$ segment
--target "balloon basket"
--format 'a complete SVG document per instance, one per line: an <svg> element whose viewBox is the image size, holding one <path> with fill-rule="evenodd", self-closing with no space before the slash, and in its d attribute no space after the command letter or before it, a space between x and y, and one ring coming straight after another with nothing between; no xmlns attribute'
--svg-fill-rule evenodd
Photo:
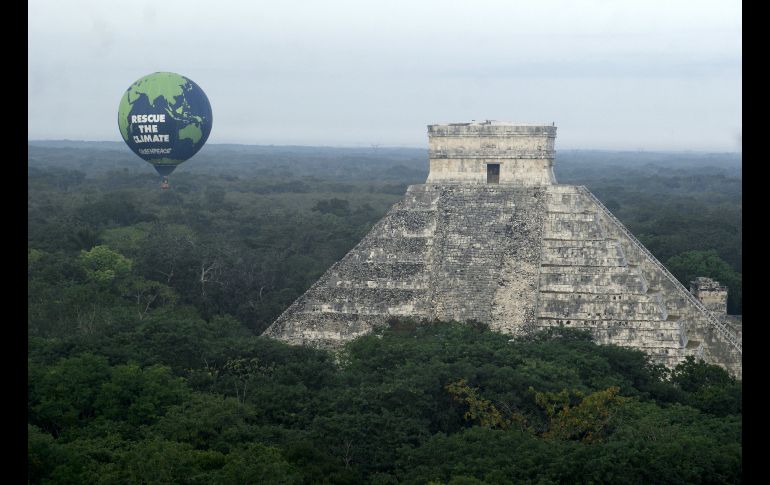
<svg viewBox="0 0 770 485"><path fill-rule="evenodd" d="M166 190L169 189L169 185L168 178L166 177L164 177L161 183L161 188L162 190Z"/></svg>

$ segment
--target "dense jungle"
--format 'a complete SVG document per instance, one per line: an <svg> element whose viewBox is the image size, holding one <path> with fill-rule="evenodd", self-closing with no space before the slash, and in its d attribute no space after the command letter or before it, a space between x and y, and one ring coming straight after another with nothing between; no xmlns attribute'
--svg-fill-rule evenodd
<svg viewBox="0 0 770 485"><path fill-rule="evenodd" d="M260 337L261 332L330 266L354 246L412 184L424 183L429 168L426 149L210 145L171 175L171 190L160 190L158 175L120 143L60 141L28 143L28 475L30 483L453 483L742 483L742 385L720 368L690 359L673 370L655 366L640 351L593 344L588 335L564 329L513 341L476 322L421 322L396 318L377 333L357 339L336 353L292 346ZM742 174L740 154L629 152L558 150L554 169L559 182L587 186L686 287L695 276L711 276L729 287L728 313L742 314Z"/></svg>

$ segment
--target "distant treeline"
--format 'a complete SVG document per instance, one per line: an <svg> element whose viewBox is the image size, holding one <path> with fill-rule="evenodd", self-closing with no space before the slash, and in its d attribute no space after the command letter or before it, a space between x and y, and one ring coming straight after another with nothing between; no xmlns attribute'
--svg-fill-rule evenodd
<svg viewBox="0 0 770 485"><path fill-rule="evenodd" d="M184 164L185 171L192 173L226 173L233 170L240 176L306 176L347 180L372 180L371 175L384 175L381 171L386 170L389 176L408 183L423 183L428 173L428 154L426 149L401 147L355 147L270 146L209 143L192 159ZM620 175L637 169L644 173L667 170L671 168L698 169L738 177L742 174L742 156L737 153L667 152L575 150L556 150L555 172L560 183L567 183L587 167L594 167L590 178L608 176L606 167L613 167L620 170ZM151 167L137 158L122 142L44 141L29 141L29 158L31 162L87 171L89 176L114 170L124 169L153 174ZM296 173L300 167L307 173Z"/></svg>

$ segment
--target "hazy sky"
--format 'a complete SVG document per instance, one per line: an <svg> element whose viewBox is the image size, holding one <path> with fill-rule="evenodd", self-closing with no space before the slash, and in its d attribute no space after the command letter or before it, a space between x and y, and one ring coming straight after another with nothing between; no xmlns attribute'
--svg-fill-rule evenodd
<svg viewBox="0 0 770 485"><path fill-rule="evenodd" d="M370 145L427 147L426 124L489 119L557 124L556 148L740 151L741 119L741 5L739 1L679 0L541 0L275 1L193 1L29 0L28 83L29 139L121 140L117 124L117 108L124 91L138 78L158 70L184 74L203 88L212 104L214 121L209 143L283 144L352 146Z"/></svg>

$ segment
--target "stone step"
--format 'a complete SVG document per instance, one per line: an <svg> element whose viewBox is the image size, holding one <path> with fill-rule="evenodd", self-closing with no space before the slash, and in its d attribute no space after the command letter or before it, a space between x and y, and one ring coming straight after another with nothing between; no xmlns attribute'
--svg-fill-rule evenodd
<svg viewBox="0 0 770 485"><path fill-rule="evenodd" d="M426 314L427 293L426 289L380 288L353 288L318 286L314 286L306 293L306 297L298 307L298 311L308 313L324 312L335 313L375 314L392 315L407 315Z"/></svg>
<svg viewBox="0 0 770 485"><path fill-rule="evenodd" d="M563 319L614 319L623 320L625 315L633 315L635 320L666 320L668 316L663 302L659 295L646 294L642 295L621 295L620 299L612 300L609 295L593 294L593 295L541 292L538 299L538 316Z"/></svg>
<svg viewBox="0 0 770 485"><path fill-rule="evenodd" d="M645 322L634 322L642 325L625 326L591 325L595 322L580 320L572 320L570 324L539 321L539 326L544 327L552 327L569 328L589 331L597 343L630 346L643 349L650 348L669 348L678 350L682 348L681 339L681 332L679 328L654 328Z"/></svg>
<svg viewBox="0 0 770 485"><path fill-rule="evenodd" d="M394 238L378 236L367 237L350 253L341 261L346 265L353 265L365 262L370 263L378 262L399 263L423 263L429 256L433 243L432 237L420 236Z"/></svg>
<svg viewBox="0 0 770 485"><path fill-rule="evenodd" d="M415 236L422 237L430 236L435 231L437 212L433 210L418 211L397 209L390 211L382 223L378 225L378 232L382 235L390 236L395 238Z"/></svg>
<svg viewBox="0 0 770 485"><path fill-rule="evenodd" d="M408 209L434 210L438 201L439 193L435 190L426 189L425 186L410 186L407 191L403 199L399 203L401 208Z"/></svg>
<svg viewBox="0 0 770 485"><path fill-rule="evenodd" d="M386 279L360 280L335 280L335 288L360 289L378 289L376 288L386 289L421 290L429 291L431 282L429 276L425 275L424 277L407 280L397 281Z"/></svg>
<svg viewBox="0 0 770 485"><path fill-rule="evenodd" d="M550 267L542 267L539 277L539 288L541 292L564 292L593 293L617 295L630 294L644 294L647 290L644 280L641 276L622 267L596 267L552 266Z"/></svg>
<svg viewBox="0 0 770 485"><path fill-rule="evenodd" d="M576 248L601 249L611 251L618 251L621 249L619 243L614 238L605 238L598 240L583 239L563 240L558 239L542 238L543 248L550 249Z"/></svg>
<svg viewBox="0 0 770 485"><path fill-rule="evenodd" d="M547 187L547 192L549 196L567 194L579 194L578 187L573 185L559 184L555 184Z"/></svg>
<svg viewBox="0 0 770 485"><path fill-rule="evenodd" d="M575 221L551 220L545 222L544 235L544 239L567 240L586 240L607 239L605 234L598 225L593 222L585 221Z"/></svg>
<svg viewBox="0 0 770 485"><path fill-rule="evenodd" d="M546 265L577 266L626 266L626 260L618 243L613 240L588 240L584 241L566 240L554 240L544 239L543 243L541 264Z"/></svg>
<svg viewBox="0 0 770 485"><path fill-rule="evenodd" d="M376 326L386 325L387 317L382 315L349 314L341 313L315 312L311 314L299 312L288 321L281 321L275 322L283 325L282 334L282 339L292 344L309 345L320 348L331 348L339 346L340 341L346 341L370 333Z"/></svg>
<svg viewBox="0 0 770 485"><path fill-rule="evenodd" d="M364 281L372 279L392 279L397 281L410 279L422 275L426 270L426 262L421 262L407 261L387 262L371 261L360 261L356 265L346 268L340 264L330 273L334 281L345 280L351 280Z"/></svg>
<svg viewBox="0 0 770 485"><path fill-rule="evenodd" d="M326 286L338 288L373 288L423 290L428 288L430 284L430 275L426 270L427 266L425 262L407 261L390 262L386 261L362 261L352 265L338 265L331 271L326 281Z"/></svg>
<svg viewBox="0 0 770 485"><path fill-rule="evenodd" d="M664 320L641 320L637 319L633 320L605 319L585 319L570 317L554 318L542 317L538 317L538 323L543 326L553 327L562 326L572 328L584 328L597 329L622 328L633 329L637 331L643 331L658 332L662 331L671 332L678 332L681 328L680 326Z"/></svg>
<svg viewBox="0 0 770 485"><path fill-rule="evenodd" d="M704 347L701 341L693 340L688 340L686 345L684 351L685 356L692 356L698 359L704 359Z"/></svg>
<svg viewBox="0 0 770 485"><path fill-rule="evenodd" d="M678 352L682 350L677 334L674 333L668 334L664 337L658 337L654 335L648 335L643 332L633 333L610 333L604 334L600 333L594 333L594 337L597 343L602 344L612 344L622 346L632 347L642 350L666 348Z"/></svg>
<svg viewBox="0 0 770 485"><path fill-rule="evenodd" d="M581 221L597 223L598 219L596 211L565 211L553 210L547 207L546 214L546 220L573 221Z"/></svg>
<svg viewBox="0 0 770 485"><path fill-rule="evenodd" d="M547 210L554 210L566 212L577 212L589 210L594 211L592 201L588 200L583 194L576 193L567 193L557 194L549 193L545 199Z"/></svg>

